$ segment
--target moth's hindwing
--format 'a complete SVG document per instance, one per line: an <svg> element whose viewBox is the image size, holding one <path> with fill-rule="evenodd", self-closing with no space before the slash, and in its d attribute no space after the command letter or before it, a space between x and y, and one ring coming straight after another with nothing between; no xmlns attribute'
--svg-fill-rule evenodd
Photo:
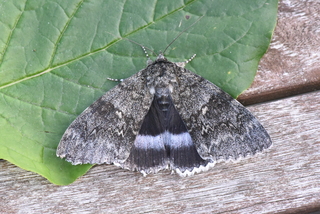
<svg viewBox="0 0 320 214"><path fill-rule="evenodd" d="M143 118L146 114L151 104L153 97L146 88L145 79L141 71L136 74L126 79L121 83L106 93L85 110L82 114L75 119L65 132L61 140L57 150L57 156L64 158L73 164L83 164L88 163L92 164L111 163L120 164L128 158L134 140L139 131Z"/></svg>
<svg viewBox="0 0 320 214"><path fill-rule="evenodd" d="M272 142L267 132L257 119L242 105L228 94L215 85L201 77L185 69L184 73L179 78L179 86L173 90L172 98L178 111L187 127L194 143L200 155L204 159L208 159L213 161L230 159L235 160L241 157L245 157L248 155L253 155L271 146Z"/></svg>
<svg viewBox="0 0 320 214"><path fill-rule="evenodd" d="M168 168L176 171L183 176L188 174L192 174L194 170L206 165L210 162L202 159L197 151L195 146L187 129L179 114L175 108L169 93L156 93L150 108L143 121L141 128L132 148L130 154L123 167L133 170L140 171L146 174L159 172L157 171Z"/></svg>

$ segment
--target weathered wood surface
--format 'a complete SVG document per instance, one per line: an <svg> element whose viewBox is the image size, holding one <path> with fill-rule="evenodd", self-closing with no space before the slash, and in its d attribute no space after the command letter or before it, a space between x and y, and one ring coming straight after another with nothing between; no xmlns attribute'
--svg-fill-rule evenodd
<svg viewBox="0 0 320 214"><path fill-rule="evenodd" d="M279 2L278 21L273 37L272 42L267 53L263 57L259 64L259 70L251 88L241 95L238 99L245 104L259 103L265 101L277 99L298 94L316 90L320 90L320 4L319 0L310 0L306 1L298 0L283 0Z"/></svg>
<svg viewBox="0 0 320 214"><path fill-rule="evenodd" d="M168 213L306 213L320 209L320 91L319 91L248 107L260 120L270 134L274 143L273 147L262 154L236 163L219 163L208 172L186 178L181 178L176 175L168 175L167 172L145 177L138 173L134 173L120 169L114 166L103 165L92 168L90 172L71 185L62 187L51 184L45 179L34 173L25 171L5 161L0 161L0 213L135 213L139 212ZM240 99L246 103L261 102L304 92L320 88L320 5L318 0L303 1L299 0L282 0L279 6L279 18L273 41L267 54L263 57L257 77L253 85Z"/></svg>
<svg viewBox="0 0 320 214"><path fill-rule="evenodd" d="M102 165L92 168L90 172L69 186L58 186L51 184L45 179L33 173L25 171L6 162L0 162L0 189L1 213L107 213L140 213L145 212L166 213L303 213L320 209L320 91L249 107L267 129L270 134L274 144L269 150L257 156L234 163L219 163L208 172L185 178L181 178L177 175L171 175L167 172L144 177L139 173L130 172L111 165Z"/></svg>

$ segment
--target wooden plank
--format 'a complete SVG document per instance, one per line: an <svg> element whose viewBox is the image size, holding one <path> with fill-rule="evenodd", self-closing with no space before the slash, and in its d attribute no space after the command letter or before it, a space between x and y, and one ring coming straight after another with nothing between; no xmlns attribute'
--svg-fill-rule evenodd
<svg viewBox="0 0 320 214"><path fill-rule="evenodd" d="M269 132L274 143L270 149L257 156L234 163L219 163L209 171L190 177L184 178L164 172L159 174L144 177L139 173L130 172L111 165L96 166L70 186L55 186L37 174L25 171L4 161L0 162L0 205L0 213L140 213L144 212L161 213L306 213L320 208L320 91L311 93L249 107Z"/></svg>
<svg viewBox="0 0 320 214"><path fill-rule="evenodd" d="M243 94L239 96L238 100L246 105L256 103L272 100L299 94L316 90L320 90L320 33L319 29L320 23L320 5L318 0L301 1L301 0L284 0L279 2L278 22L274 34L272 42L269 49L260 62L258 72L254 82L251 87Z"/></svg>

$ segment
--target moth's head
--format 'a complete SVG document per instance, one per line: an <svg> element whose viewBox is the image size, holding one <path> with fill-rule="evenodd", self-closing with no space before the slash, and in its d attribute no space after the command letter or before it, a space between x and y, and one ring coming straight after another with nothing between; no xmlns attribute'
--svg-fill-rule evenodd
<svg viewBox="0 0 320 214"><path fill-rule="evenodd" d="M155 64L161 62L165 62L169 61L165 58L163 53L161 51L160 53L157 57L155 61L153 61L149 58L148 57L147 65Z"/></svg>
<svg viewBox="0 0 320 214"><path fill-rule="evenodd" d="M164 56L164 55L161 51L159 55L158 55L156 60L167 60Z"/></svg>
<svg viewBox="0 0 320 214"><path fill-rule="evenodd" d="M155 94L156 91L161 89L165 89L170 91L171 93L176 83L177 85L177 78L182 71L180 70L183 68L178 67L176 64L169 61L161 54L159 54L158 58L151 64L145 69L147 82L147 85L149 89L151 94Z"/></svg>

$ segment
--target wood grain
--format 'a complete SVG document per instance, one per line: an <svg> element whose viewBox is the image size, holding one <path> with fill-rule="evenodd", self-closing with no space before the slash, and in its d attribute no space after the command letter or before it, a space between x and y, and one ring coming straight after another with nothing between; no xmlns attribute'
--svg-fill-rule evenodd
<svg viewBox="0 0 320 214"><path fill-rule="evenodd" d="M111 165L104 165L96 166L70 186L55 186L40 176L23 170L4 161L0 163L0 189L1 213L103 213L142 213L146 212L159 213L306 213L320 208L320 91L249 107L269 132L274 143L270 149L259 155L233 163L219 163L209 171L190 177L184 178L164 172L159 174L144 177L139 173L130 172Z"/></svg>
<svg viewBox="0 0 320 214"><path fill-rule="evenodd" d="M259 69L254 82L250 88L237 98L240 102L246 105L272 100L313 91L320 90L320 28L320 5L318 0L310 0L306 1L296 0L284 0L279 2L278 21L270 47L259 63Z"/></svg>

